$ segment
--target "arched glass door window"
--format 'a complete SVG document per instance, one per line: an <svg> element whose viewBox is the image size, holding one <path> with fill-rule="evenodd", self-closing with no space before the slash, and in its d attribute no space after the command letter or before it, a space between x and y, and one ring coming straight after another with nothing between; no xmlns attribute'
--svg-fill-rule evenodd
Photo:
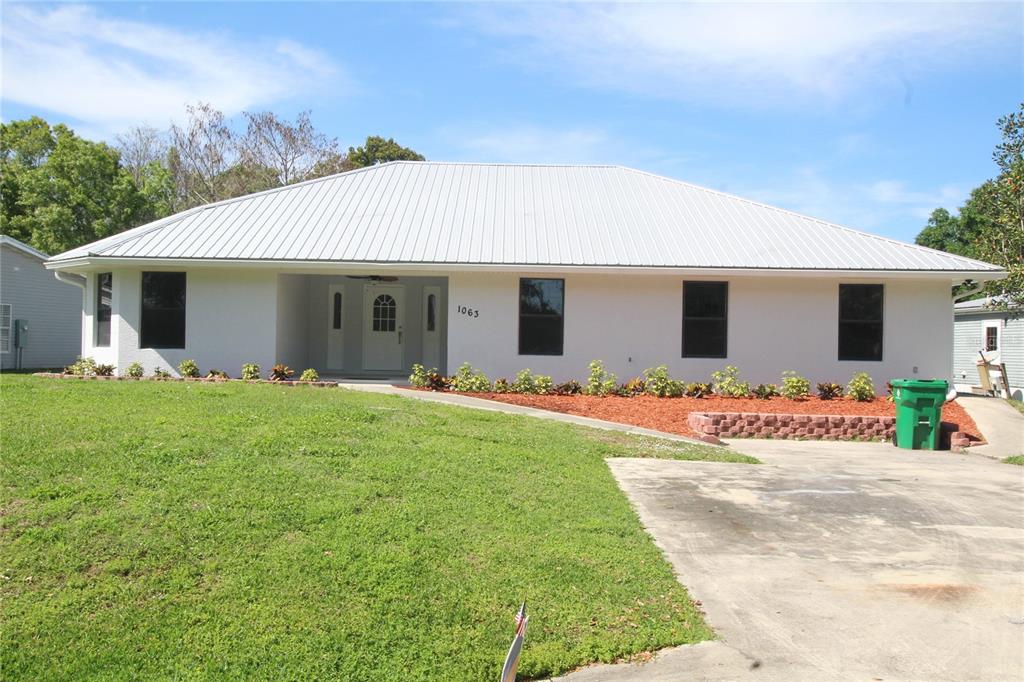
<svg viewBox="0 0 1024 682"><path fill-rule="evenodd" d="M339 292L335 292L333 296L332 328L336 330L340 330L342 325L342 294Z"/></svg>
<svg viewBox="0 0 1024 682"><path fill-rule="evenodd" d="M427 308L426 315L427 319L426 328L427 332L432 332L436 330L436 294L429 294L427 298Z"/></svg>
<svg viewBox="0 0 1024 682"><path fill-rule="evenodd" d="M373 331L378 332L392 332L396 331L396 304L395 300L391 295L383 294L377 297L373 304Z"/></svg>

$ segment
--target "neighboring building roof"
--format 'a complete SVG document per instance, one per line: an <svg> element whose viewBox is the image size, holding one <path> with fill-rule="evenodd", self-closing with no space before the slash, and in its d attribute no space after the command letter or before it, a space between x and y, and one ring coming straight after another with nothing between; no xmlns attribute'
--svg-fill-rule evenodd
<svg viewBox="0 0 1024 682"><path fill-rule="evenodd" d="M426 264L482 264L535 266L599 266L1000 273L996 266L858 231L672 179L617 166L551 166L418 162L391 162L196 208L58 255L50 263L86 257Z"/></svg>
<svg viewBox="0 0 1024 682"><path fill-rule="evenodd" d="M37 250L30 246L20 241L6 235L0 235L0 245L5 245L18 250L26 254L44 261L50 258L47 254Z"/></svg>
<svg viewBox="0 0 1024 682"><path fill-rule="evenodd" d="M994 296L959 302L954 304L955 313L965 313L985 311L990 311L995 313L1002 312L1006 312L1006 309L996 309L991 306L1001 303L1005 300L1005 296ZM1013 309L1020 308L1018 306Z"/></svg>

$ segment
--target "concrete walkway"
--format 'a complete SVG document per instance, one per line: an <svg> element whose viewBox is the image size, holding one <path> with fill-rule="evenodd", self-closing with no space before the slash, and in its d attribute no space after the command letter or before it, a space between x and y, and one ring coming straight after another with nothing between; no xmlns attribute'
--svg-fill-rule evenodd
<svg viewBox="0 0 1024 682"><path fill-rule="evenodd" d="M968 452L1000 459L1011 456L1024 454L1024 416L1004 400L985 396L960 396L956 399L975 422L987 441L986 445L969 447Z"/></svg>
<svg viewBox="0 0 1024 682"><path fill-rule="evenodd" d="M389 384L339 382L339 386L346 389L400 396L413 399L497 412L529 416L546 420L563 422L600 429L617 431L671 440L708 445L699 440L675 434L624 424L517 405L482 399L463 394L445 393L407 389Z"/></svg>

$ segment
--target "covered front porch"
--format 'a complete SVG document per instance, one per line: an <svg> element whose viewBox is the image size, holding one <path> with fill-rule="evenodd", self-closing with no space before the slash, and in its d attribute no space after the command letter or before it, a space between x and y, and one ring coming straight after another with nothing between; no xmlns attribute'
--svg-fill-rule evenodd
<svg viewBox="0 0 1024 682"><path fill-rule="evenodd" d="M324 376L343 378L385 379L408 377L414 363L446 372L448 278L444 277L390 276L355 273L331 275L279 274L277 284L276 359L297 371L311 366Z"/></svg>

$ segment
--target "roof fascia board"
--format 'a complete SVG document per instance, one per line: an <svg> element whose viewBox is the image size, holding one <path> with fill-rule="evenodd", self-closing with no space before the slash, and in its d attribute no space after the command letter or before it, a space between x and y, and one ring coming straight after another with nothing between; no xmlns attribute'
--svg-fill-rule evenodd
<svg viewBox="0 0 1024 682"><path fill-rule="evenodd" d="M213 259L164 259L92 256L58 261L49 261L45 264L48 269L93 271L99 268L125 266L212 268L256 268L311 272L335 273L349 271L464 272L529 272L658 275L672 275L687 274L709 276L772 276L885 278L898 279L942 279L958 282L967 280L986 281L1002 279L1008 273L1001 271L844 270L680 267L585 265L560 265L382 262L340 262L273 260Z"/></svg>

